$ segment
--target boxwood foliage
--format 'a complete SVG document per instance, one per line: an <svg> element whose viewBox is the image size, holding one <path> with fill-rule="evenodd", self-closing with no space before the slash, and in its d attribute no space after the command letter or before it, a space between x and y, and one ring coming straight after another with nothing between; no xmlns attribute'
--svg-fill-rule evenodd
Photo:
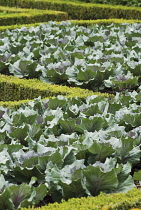
<svg viewBox="0 0 141 210"><path fill-rule="evenodd" d="M85 98L90 95L99 95L103 97L107 97L109 98L115 96L111 94L110 94L95 92L85 89L85 90L80 88L63 86L59 85L55 85L44 83L41 81L37 79L28 79L30 80L24 79L20 79L16 77L10 76L8 76L0 74L0 106L13 108L19 107L22 103L27 104L29 100L30 101L36 97L41 96L42 99L48 98L55 97L58 95L62 95L68 97L66 98L77 97Z"/></svg>
<svg viewBox="0 0 141 210"><path fill-rule="evenodd" d="M26 8L46 9L48 9L58 11L63 11L68 13L69 19L77 19L81 20L81 19L85 20L96 19L118 18L131 19L141 19L141 9L136 7L130 7L117 5L117 6L102 4L97 4L80 2L75 2L59 0L53 0L55 1L49 0L35 0L37 1L31 0L10 0L4 1L6 0L1 0L0 3L2 5L19 7Z"/></svg>
<svg viewBox="0 0 141 210"><path fill-rule="evenodd" d="M55 204L49 204L48 206L44 206L40 208L36 208L36 210L64 210L69 209L78 210L82 209L83 210L94 210L92 209L99 210L114 210L118 209L131 210L140 210L141 204L141 200L140 195L141 197L141 191L136 189L132 189L127 193L109 194L101 193L99 196L95 197L91 197L83 198L85 197L79 198L72 198L67 201L62 201L61 204L53 203ZM27 210L27 208L23 208L20 210ZM28 208L28 210L32 210L35 208Z"/></svg>
<svg viewBox="0 0 141 210"><path fill-rule="evenodd" d="M135 187L134 179L140 181L140 166L141 148L141 114L140 110L141 94L139 88L139 92L127 93L124 95L117 94L115 98L110 99L94 95L82 99L77 97L69 99L60 95L56 98L48 99L42 101L40 97L31 102L27 105L23 104L20 108L16 110L0 107L0 166L1 164L0 173L0 202L1 210L7 209L11 210L34 205L47 204L50 202L59 202L63 199L76 198L88 196L97 196L100 192L111 193L126 192ZM138 167L138 173L134 172L135 167Z"/></svg>
<svg viewBox="0 0 141 210"><path fill-rule="evenodd" d="M104 25L106 26L112 24L116 24L116 25L120 24L129 23L131 24L136 23L140 23L141 21L141 20L134 19L130 20L124 19L98 19L96 20L68 20L71 22L76 24L77 25L81 26L85 26L85 27L98 24L99 25ZM31 26L34 27L38 26L42 24L46 24L48 22L36 22L38 23L24 24L9 25L7 26L0 26L0 32L2 32L6 30L6 29L11 30L24 27L30 28ZM59 23L58 21L57 23Z"/></svg>
<svg viewBox="0 0 141 210"><path fill-rule="evenodd" d="M133 6L140 7L141 5L141 4L140 0L69 0L69 1L75 2L79 2L94 3L103 4L116 5L131 6L129 7ZM68 1L68 0L64 0L64 1Z"/></svg>
<svg viewBox="0 0 141 210"><path fill-rule="evenodd" d="M44 10L30 9L24 9L13 7L4 7L0 6L0 11L2 11L1 15L0 16L0 26L4 26L18 24L28 24L33 23L46 21L46 22L51 20L58 21L67 20L68 18L68 14L64 12L48 10ZM6 15L3 15L4 14Z"/></svg>

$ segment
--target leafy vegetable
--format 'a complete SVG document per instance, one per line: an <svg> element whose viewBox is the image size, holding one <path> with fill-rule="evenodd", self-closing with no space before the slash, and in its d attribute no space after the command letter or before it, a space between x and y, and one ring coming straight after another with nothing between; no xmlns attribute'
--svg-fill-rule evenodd
<svg viewBox="0 0 141 210"><path fill-rule="evenodd" d="M98 195L101 191L108 193L115 192L125 192L134 187L134 179L139 179L139 172L133 174L133 178L130 174L133 167L140 163L141 152L140 147L141 143L140 132L141 123L140 118L140 105L138 102L141 94L134 91L133 93L126 92L124 96L117 93L116 97L110 99L97 96L89 96L84 100L77 98L68 99L59 95L57 98L42 101L40 97L16 110L1 107L0 134L1 138L0 147L0 163L1 167L0 186L0 202L4 205L9 209L17 209L38 204L43 199L45 203L47 197L55 201L61 201L61 199L68 199L72 197L78 197L90 195L94 196Z"/></svg>
<svg viewBox="0 0 141 210"><path fill-rule="evenodd" d="M42 24L36 27L16 29L11 31L7 30L1 33L0 54L0 68L1 73L14 75L21 78L38 78L45 82L62 84L74 86L78 86L94 90L110 90L123 91L127 89L136 89L140 84L140 78L141 68L140 59L141 55L139 46L140 44L140 23L103 26L96 25L87 27L81 27L65 21L58 23L49 21L47 24Z"/></svg>

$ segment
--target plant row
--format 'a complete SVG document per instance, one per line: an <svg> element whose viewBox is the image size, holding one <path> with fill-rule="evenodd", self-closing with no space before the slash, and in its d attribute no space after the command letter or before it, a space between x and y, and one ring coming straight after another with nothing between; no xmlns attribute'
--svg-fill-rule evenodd
<svg viewBox="0 0 141 210"><path fill-rule="evenodd" d="M103 4L118 5L128 6L133 7L131 6L140 7L141 5L141 4L140 0L71 0L71 1L75 2L79 2L94 3ZM67 1L69 0L65 0L63 1Z"/></svg>
<svg viewBox="0 0 141 210"><path fill-rule="evenodd" d="M64 21L58 24L54 22L50 22L36 27L16 29L12 31L5 31L0 34L1 39L0 50L0 72L4 74L16 76L20 78L38 78L44 82L55 84L54 83L72 86L77 86L90 89L96 91L123 91L127 89L132 90L137 89L140 84L141 65L140 60L141 59L140 46L141 38L140 40L141 27L141 23L115 25L101 26L98 25L86 27L80 27L72 23Z"/></svg>
<svg viewBox="0 0 141 210"><path fill-rule="evenodd" d="M1 185L0 188L0 202L1 210L9 209L10 210L41 204L47 204L50 202L59 202L63 199L75 198L88 196L96 196L101 192L112 193L125 192L135 187L134 180L141 181L140 177L141 137L141 114L140 110L141 94L134 91L133 93L122 95L117 94L115 98L110 99L97 96L89 96L85 99L75 98L68 99L62 96L52 99L47 99L42 101L39 97L27 105L22 105L19 109L13 110L6 108L0 107L0 163L1 167L0 174ZM134 172L134 168L138 168L138 172Z"/></svg>
<svg viewBox="0 0 141 210"><path fill-rule="evenodd" d="M88 90L74 87L70 87L58 85L53 85L41 82L40 80L34 79L30 79L28 80L24 79L20 79L16 77L10 76L8 76L0 74L0 106L7 107L19 107L22 103L27 104L29 100L31 100L39 96L43 99L48 98L55 97L58 95L62 95L68 97L68 98L73 97L78 97L85 98L90 95L99 95L105 97L113 97L114 95L95 92Z"/></svg>
<svg viewBox="0 0 141 210"><path fill-rule="evenodd" d="M102 193L98 196L94 197L90 197L84 198L86 197L78 198L72 198L67 201L65 201L63 200L60 204L56 203L47 205L48 206L43 206L39 208L35 208L37 209L35 210L67 210L65 209L71 210L69 209L78 210L94 210L92 209L99 210L115 210L119 209L130 210L141 210L141 200L140 195L141 197L141 191L136 189L132 189L127 193L120 193L116 194L114 193L110 194ZM20 210L30 210L36 209L30 207L28 208L23 208Z"/></svg>
<svg viewBox="0 0 141 210"><path fill-rule="evenodd" d="M91 4L80 2L61 1L57 0L51 1L53 0L36 0L38 1L30 0L10 0L4 1L6 0L0 0L0 5L15 7L39 9L45 9L49 10L62 11L68 13L69 20L70 19L88 20L101 19L105 19L114 18L121 19L119 18L128 19L141 19L141 9L136 7L118 6L107 5L97 4Z"/></svg>
<svg viewBox="0 0 141 210"><path fill-rule="evenodd" d="M4 15L0 15L0 26L4 26L18 24L25 24L48 21L51 20L57 21L66 20L68 19L68 14L64 12L48 10L43 10L27 9L13 8L15 7L9 8L11 7L4 7L0 6L0 11L2 11Z"/></svg>
<svg viewBox="0 0 141 210"><path fill-rule="evenodd" d="M97 25L102 25L106 26L112 24L118 24L116 25L126 23L130 24L137 23L141 23L141 20L137 20L133 19L132 20L122 19L98 19L96 20L69 20L69 22L73 23L80 26L84 26L85 27L94 25L99 24ZM34 27L38 26L42 24L46 24L46 22L36 22L38 23L24 24L9 25L5 26L0 26L0 32L2 32L6 30L6 29L11 30L24 27L31 28L29 27Z"/></svg>

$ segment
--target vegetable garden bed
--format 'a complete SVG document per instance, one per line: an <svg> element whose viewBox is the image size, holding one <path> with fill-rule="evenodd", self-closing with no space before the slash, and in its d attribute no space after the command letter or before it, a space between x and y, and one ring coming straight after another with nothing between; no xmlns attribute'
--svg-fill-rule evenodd
<svg viewBox="0 0 141 210"><path fill-rule="evenodd" d="M1 38L0 59L0 65L1 73L8 74L12 74L15 76L22 78L38 78L45 82L59 84L63 84L71 86L77 86L90 89L94 91L103 91L101 92L114 91L137 90L141 83L141 66L140 59L141 55L140 50L140 44L141 40L140 36L141 30L141 23L114 25L112 24L108 26L98 26L98 25L86 27L81 27L69 22L62 22L58 24L54 22L50 22L36 27L16 29L13 31L6 31L0 34Z"/></svg>
<svg viewBox="0 0 141 210"><path fill-rule="evenodd" d="M50 22L36 27L17 29L0 33L0 73L8 75L13 75L17 77L26 79L37 78L47 83L56 84L86 88L95 91L115 93L115 97L109 98L94 95L83 97L77 97L67 98L63 96L58 96L54 98L43 100L39 97L27 104L23 104L18 108L13 109L0 107L0 164L1 168L0 179L0 204L1 210L9 209L13 210L34 205L37 206L51 202L59 202L63 199L76 198L87 196L97 196L101 192L111 193L126 192L131 189L136 187L134 180L140 185L141 163L140 161L141 153L141 62L140 43L141 23L116 25L80 27L70 22Z"/></svg>

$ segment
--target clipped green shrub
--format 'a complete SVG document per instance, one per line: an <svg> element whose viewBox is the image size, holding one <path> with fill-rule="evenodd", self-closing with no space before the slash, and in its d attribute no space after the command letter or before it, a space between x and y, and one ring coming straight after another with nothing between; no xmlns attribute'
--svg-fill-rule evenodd
<svg viewBox="0 0 141 210"><path fill-rule="evenodd" d="M89 95L100 95L106 97L111 97L114 95L105 94L95 93L86 89L75 88L71 88L64 86L57 85L53 85L41 82L40 80L34 79L27 80L25 79L20 79L16 77L12 76L8 76L2 75L0 73L0 106L9 107L18 106L22 103L27 103L28 101L40 96L44 98L56 97L58 95L62 95L68 97L74 97L78 96L79 97L84 98Z"/></svg>
<svg viewBox="0 0 141 210"><path fill-rule="evenodd" d="M77 25L87 27L87 26L96 24L101 25L117 24L128 23L132 24L133 23L140 23L141 21L141 20L136 20L132 19L134 20L119 19L99 19L95 20L72 20L69 22L75 23ZM1 26L0 29L1 31Z"/></svg>
<svg viewBox="0 0 141 210"><path fill-rule="evenodd" d="M129 23L133 24L131 23L140 23L141 21L141 20L136 20L132 19L134 20L118 19L99 19L95 20L71 20L69 21L75 24L80 26L84 26L86 27L90 25L96 25L94 24L103 25L108 25L113 23L116 24ZM47 23L45 22L40 23L42 22L38 23L24 24L9 25L5 26L0 26L0 32L7 30L5 29L12 30L17 28L26 27L28 28L32 26L35 27L41 25L39 24L43 24ZM60 23L59 21L58 23Z"/></svg>
<svg viewBox="0 0 141 210"><path fill-rule="evenodd" d="M99 196L95 197L91 197L83 198L85 197L79 198L74 198L67 200L69 201L64 201L60 204L56 203L52 204L47 205L49 206L44 206L40 208L36 208L36 210L72 210L70 209L77 210L118 210L116 209L125 210L129 210L130 208L137 207L141 207L141 191L140 191L136 189L133 189L128 192L128 193L108 194L101 193ZM29 207L28 210L35 209L34 208L34 207L30 208ZM28 209L27 208L23 208L20 210L26 210Z"/></svg>
<svg viewBox="0 0 141 210"><path fill-rule="evenodd" d="M92 3L105 4L118 5L129 6L133 6L140 7L141 5L141 1L139 0L71 0L69 1L77 2L75 1L80 2ZM64 1L68 1L69 0L64 0Z"/></svg>
<svg viewBox="0 0 141 210"><path fill-rule="evenodd" d="M69 19L82 19L86 20L93 19L102 19L115 18L134 19L141 19L141 8L131 7L120 6L116 6L97 4L91 4L65 1L61 1L53 0L55 1L49 0L39 0L35 1L31 0L21 0L9 1L1 0L0 4L3 5L13 6L25 8L47 9L52 10L63 11L68 13Z"/></svg>
<svg viewBox="0 0 141 210"><path fill-rule="evenodd" d="M52 20L60 21L69 19L67 13L58 11L45 10L21 9L5 7L0 7L0 11L6 12L8 14L2 15L0 17L0 26L4 26L18 24L27 24L31 23L42 22Z"/></svg>

